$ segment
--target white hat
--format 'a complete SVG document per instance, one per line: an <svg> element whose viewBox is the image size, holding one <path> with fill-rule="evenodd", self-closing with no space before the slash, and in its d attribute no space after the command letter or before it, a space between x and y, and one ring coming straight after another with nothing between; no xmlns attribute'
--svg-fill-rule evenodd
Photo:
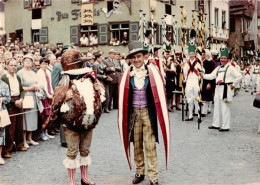
<svg viewBox="0 0 260 185"><path fill-rule="evenodd" d="M113 49L114 48L110 49L109 53L113 53L111 52L116 53L118 53Z"/></svg>

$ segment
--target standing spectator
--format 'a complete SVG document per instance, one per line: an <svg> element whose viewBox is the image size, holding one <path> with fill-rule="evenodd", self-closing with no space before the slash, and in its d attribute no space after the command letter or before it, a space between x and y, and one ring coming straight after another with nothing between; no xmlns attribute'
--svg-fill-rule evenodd
<svg viewBox="0 0 260 185"><path fill-rule="evenodd" d="M50 73L53 71L53 67L57 61L56 58L57 57L53 54L51 54L47 56L48 61L49 59L49 64L47 69L51 72Z"/></svg>
<svg viewBox="0 0 260 185"><path fill-rule="evenodd" d="M4 148L3 149L3 157L8 158L12 157L11 156L11 151L15 143L18 151L28 151L26 150L28 149L23 146L23 113L22 104L24 97L24 92L21 79L15 73L17 69L17 62L14 60L10 60L12 61L7 62L7 73L2 76L2 80L9 86L11 99L9 104L7 106L9 115L16 114L20 114L15 116L10 117L11 123L11 125L6 126L6 144Z"/></svg>
<svg viewBox="0 0 260 185"><path fill-rule="evenodd" d="M84 33L80 39L80 45L83 46L88 46L89 44L89 40Z"/></svg>
<svg viewBox="0 0 260 185"><path fill-rule="evenodd" d="M0 110L1 110L5 109L5 105L9 103L11 98L10 97L10 93L8 85L0 79L0 103L1 105ZM0 165L6 164L5 163L5 162L2 157L2 146L6 145L5 144L5 128L1 128L0 126ZM0 75L1 77L4 71L3 67L1 65L0 68Z"/></svg>
<svg viewBox="0 0 260 185"><path fill-rule="evenodd" d="M96 54L95 52L95 63L93 65L93 70L96 70L97 72L97 77L103 85L105 88L105 95L106 99L102 104L103 110L105 113L109 113L108 107L109 93L109 81L113 80L109 77L110 76L105 75L104 67L105 67L103 63L102 62L102 54L99 53L101 52L97 52Z"/></svg>
<svg viewBox="0 0 260 185"><path fill-rule="evenodd" d="M45 121L50 114L50 108L53 96L53 89L51 83L51 74L49 70L47 70L47 68L49 64L49 60L45 58L40 60L40 64L41 68L39 69L37 73L39 81L39 85L44 87L44 90L46 94L46 98L42 100L42 102L44 109L41 115L43 118L43 123L45 122L47 121ZM49 135L47 130L41 130L41 134L40 135L41 139L45 141L51 138L55 138L54 137Z"/></svg>
<svg viewBox="0 0 260 185"><path fill-rule="evenodd" d="M114 49L111 49L109 52L109 58L107 59L103 62L105 66L105 70L107 75L112 78L112 80L109 85L109 100L108 109L110 110L112 109L111 104L112 106L112 99L113 101L113 108L116 109L117 109L118 105L118 89L119 73L121 73L121 68L118 61L115 60L115 56L116 52Z"/></svg>
<svg viewBox="0 0 260 185"><path fill-rule="evenodd" d="M24 129L23 135L24 147L29 148L29 144L34 145L38 145L39 143L34 141L32 138L32 131L38 130L37 129L38 118L37 105L36 101L37 102L35 93L38 89L38 79L37 74L33 71L32 70L33 59L32 55L28 54L24 56L23 61L23 67L17 74L21 79L25 93L25 96L31 96L33 99L34 104L33 108L24 110L25 113L23 118L23 131Z"/></svg>

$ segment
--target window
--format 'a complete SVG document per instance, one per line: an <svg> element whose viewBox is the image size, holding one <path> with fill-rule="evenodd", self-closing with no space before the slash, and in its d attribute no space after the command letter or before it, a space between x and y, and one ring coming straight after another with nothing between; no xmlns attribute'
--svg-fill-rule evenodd
<svg viewBox="0 0 260 185"><path fill-rule="evenodd" d="M129 23L111 23L110 26L110 44L119 45L122 41L125 31L129 37Z"/></svg>
<svg viewBox="0 0 260 185"><path fill-rule="evenodd" d="M224 29L226 25L226 11L222 11L222 28Z"/></svg>
<svg viewBox="0 0 260 185"><path fill-rule="evenodd" d="M173 27L168 25L166 25L166 39L167 41L166 42L170 43L168 44L173 44Z"/></svg>
<svg viewBox="0 0 260 185"><path fill-rule="evenodd" d="M32 9L43 8L46 6L52 5L51 4L51 0L32 0L31 7Z"/></svg>
<svg viewBox="0 0 260 185"><path fill-rule="evenodd" d="M171 15L172 14L171 5L167 4L165 4L165 13L169 15Z"/></svg>
<svg viewBox="0 0 260 185"><path fill-rule="evenodd" d="M40 8L38 9L33 9L32 12L32 19L41 19L41 16L42 12Z"/></svg>
<svg viewBox="0 0 260 185"><path fill-rule="evenodd" d="M176 0L157 0L160 2L167 3L172 5L176 5Z"/></svg>
<svg viewBox="0 0 260 185"><path fill-rule="evenodd" d="M215 26L217 26L217 28L219 24L218 23L218 8L216 8L215 11Z"/></svg>
<svg viewBox="0 0 260 185"><path fill-rule="evenodd" d="M97 45L98 43L97 34L98 36L98 29L97 25L92 25L94 26L81 26L81 28L80 33L81 31L81 35L82 37L84 33L85 35L88 39L89 40L89 44L90 46Z"/></svg>
<svg viewBox="0 0 260 185"><path fill-rule="evenodd" d="M230 21L230 32L235 32L235 18L231 18Z"/></svg>
<svg viewBox="0 0 260 185"><path fill-rule="evenodd" d="M108 12L113 9L113 1L108 1L107 4L107 12Z"/></svg>
<svg viewBox="0 0 260 185"><path fill-rule="evenodd" d="M202 8L204 12L204 0L195 0L195 11L200 11L200 8Z"/></svg>
<svg viewBox="0 0 260 185"><path fill-rule="evenodd" d="M39 30L32 30L32 42L35 43L35 42L39 42L39 37L40 33L39 35Z"/></svg>
<svg viewBox="0 0 260 185"><path fill-rule="evenodd" d="M157 41L157 30L158 24L156 23L154 23L154 35L153 40L154 38L154 44L158 43L159 45L159 38ZM151 30L152 26L150 21L148 24L148 28L146 29L146 33L145 37L149 38L148 37L151 32L152 34L152 28ZM150 42L151 44L151 40L150 38Z"/></svg>

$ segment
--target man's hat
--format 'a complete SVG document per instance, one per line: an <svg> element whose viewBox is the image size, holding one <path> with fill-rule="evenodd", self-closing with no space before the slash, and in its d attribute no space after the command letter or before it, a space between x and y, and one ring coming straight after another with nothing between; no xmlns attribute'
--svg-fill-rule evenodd
<svg viewBox="0 0 260 185"><path fill-rule="evenodd" d="M32 63L34 60L32 54L26 54L25 56L24 54L22 61L23 61L27 58L31 59Z"/></svg>
<svg viewBox="0 0 260 185"><path fill-rule="evenodd" d="M118 53L113 49L114 48L110 49L109 53Z"/></svg>
<svg viewBox="0 0 260 185"><path fill-rule="evenodd" d="M171 46L166 46L165 52L166 51L167 52L171 52Z"/></svg>
<svg viewBox="0 0 260 185"><path fill-rule="evenodd" d="M68 49L74 49L74 47L70 45L66 45L62 48L61 53L62 54Z"/></svg>
<svg viewBox="0 0 260 185"><path fill-rule="evenodd" d="M144 50L143 43L139 41L132 41L134 42L130 42L128 45L129 53L126 58L127 59L131 58L132 55L138 52L142 52L143 54L147 54L148 52L147 48L146 50L145 48Z"/></svg>
<svg viewBox="0 0 260 185"><path fill-rule="evenodd" d="M220 51L220 56L222 56L220 57L225 56L229 58L229 51L228 50L225 46L221 48Z"/></svg>
<svg viewBox="0 0 260 185"><path fill-rule="evenodd" d="M195 45L195 40L190 40L188 48L188 53L194 52L194 54L196 50Z"/></svg>

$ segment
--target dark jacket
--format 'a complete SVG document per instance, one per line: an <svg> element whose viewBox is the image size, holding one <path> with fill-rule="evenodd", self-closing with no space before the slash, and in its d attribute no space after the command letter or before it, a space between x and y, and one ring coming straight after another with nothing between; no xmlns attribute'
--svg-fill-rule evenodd
<svg viewBox="0 0 260 185"><path fill-rule="evenodd" d="M113 79L113 80L109 83L114 84L118 83L121 73L121 69L119 62L116 60L115 59L113 63L109 57L108 59L104 60L103 63L104 64L104 68L106 75L107 75ZM116 68L115 71L111 71L111 67L117 68L115 67L120 67L120 69L117 70Z"/></svg>
<svg viewBox="0 0 260 185"><path fill-rule="evenodd" d="M146 76L145 81L145 85L147 100L147 104L148 112L151 123L152 128L156 139L156 142L159 142L158 137L158 132L157 115L156 108L153 95L151 86L150 81L148 76ZM128 118L127 116L128 124L128 131L129 133L131 114L132 116L133 110L133 91L135 86L134 81L134 77L130 77L129 84L130 82L129 86L128 105ZM133 137L134 133L132 133L131 141L133 141ZM145 66L146 68L147 70L147 66ZM132 69L131 70L132 72Z"/></svg>
<svg viewBox="0 0 260 185"><path fill-rule="evenodd" d="M22 84L22 82L19 76L17 74L16 76L18 80L19 84L20 96L19 94L20 98L20 99L24 99L25 94ZM9 86L10 93L11 95L10 82L9 84L9 79L8 79L6 74L4 74L1 79ZM8 110L11 110L12 108L15 104L15 100L11 97L10 103L8 104L7 105Z"/></svg>
<svg viewBox="0 0 260 185"><path fill-rule="evenodd" d="M103 84L105 82L104 79L103 75L104 76L105 75L104 72L104 64L102 63L98 63L97 61L95 62L94 63L92 67L94 71L95 69L97 72L97 76L98 80L100 80Z"/></svg>

